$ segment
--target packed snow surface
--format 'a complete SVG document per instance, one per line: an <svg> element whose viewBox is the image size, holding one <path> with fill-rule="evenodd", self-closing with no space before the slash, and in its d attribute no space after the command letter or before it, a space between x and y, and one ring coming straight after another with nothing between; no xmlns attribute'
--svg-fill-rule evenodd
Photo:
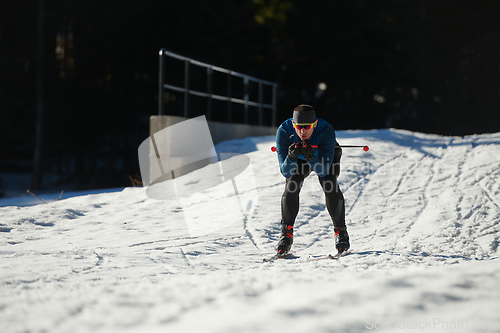
<svg viewBox="0 0 500 333"><path fill-rule="evenodd" d="M354 253L338 260L307 261L307 258L334 253L333 228L317 178L313 173L306 179L301 194L301 208L296 222L293 249L297 258L265 263L261 260L272 255L280 233L280 202L285 180L279 172L277 157L270 149L275 137L258 137L224 142L216 146L217 152L232 152L248 156L253 169L258 198L243 219L211 233L197 236L190 235L182 206L178 200L159 201L148 197L145 188L129 188L113 193L89 194L27 207L11 206L0 208L0 324L2 332L349 332L414 330L480 332L500 330L500 249L500 133L457 137L447 137L397 130L337 131L339 144L371 146L368 152L354 148L344 149L339 183L345 197L347 225ZM190 204L208 216L216 214L220 204L214 197L213 190Z"/></svg>

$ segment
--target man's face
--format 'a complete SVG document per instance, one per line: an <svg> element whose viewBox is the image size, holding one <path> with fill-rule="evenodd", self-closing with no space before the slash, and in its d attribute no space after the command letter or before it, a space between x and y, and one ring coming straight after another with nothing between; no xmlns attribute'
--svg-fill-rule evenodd
<svg viewBox="0 0 500 333"><path fill-rule="evenodd" d="M294 126L295 131L301 140L304 141L310 138L313 133L315 128L317 125L318 120L317 120L313 123L315 124L308 129L304 128L307 126L298 126L299 128L296 126Z"/></svg>

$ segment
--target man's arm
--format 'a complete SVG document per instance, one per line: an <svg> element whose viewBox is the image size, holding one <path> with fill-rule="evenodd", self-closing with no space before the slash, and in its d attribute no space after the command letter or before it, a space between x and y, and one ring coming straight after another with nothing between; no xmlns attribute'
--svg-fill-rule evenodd
<svg viewBox="0 0 500 333"><path fill-rule="evenodd" d="M295 171L297 166L297 162L291 160L288 156L288 149L291 143L293 143L285 129L281 125L277 131L276 138L276 143L277 153L281 174L286 178L290 178Z"/></svg>

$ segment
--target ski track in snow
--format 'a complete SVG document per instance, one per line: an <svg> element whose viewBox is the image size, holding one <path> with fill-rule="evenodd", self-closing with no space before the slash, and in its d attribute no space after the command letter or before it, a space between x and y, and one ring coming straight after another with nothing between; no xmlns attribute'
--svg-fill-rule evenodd
<svg viewBox="0 0 500 333"><path fill-rule="evenodd" d="M239 221L207 235L190 237L181 204L178 200L158 201L147 197L144 188L128 188L120 192L86 195L29 207L0 207L0 320L3 332L346 332L418 330L483 332L500 330L499 252L500 210L500 133L457 137L446 137L392 129L365 131L337 131L339 144L369 145L371 150L344 149L339 183L345 197L346 219L354 253L341 259L304 262L299 259L278 260L272 263L262 263L262 258L272 256L280 231L280 202L285 181L279 173L276 155L270 151L275 137L264 137L227 141L216 146L218 152L245 153L252 161L259 202L248 202L253 208ZM301 192L300 211L295 226L294 248L298 257L317 256L334 253L333 228L316 175L312 173L306 180ZM209 191L197 204L212 202L217 211L216 191Z"/></svg>

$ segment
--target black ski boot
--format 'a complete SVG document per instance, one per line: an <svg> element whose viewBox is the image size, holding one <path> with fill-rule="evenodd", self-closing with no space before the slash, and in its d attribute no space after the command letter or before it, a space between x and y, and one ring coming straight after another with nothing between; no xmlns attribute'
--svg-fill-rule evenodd
<svg viewBox="0 0 500 333"><path fill-rule="evenodd" d="M345 227L336 227L334 228L335 232L334 236L336 247L336 248L339 252L348 250L350 246L348 233Z"/></svg>
<svg viewBox="0 0 500 333"><path fill-rule="evenodd" d="M293 242L293 226L291 225L282 224L281 237L276 248L278 254L283 254L289 252Z"/></svg>

